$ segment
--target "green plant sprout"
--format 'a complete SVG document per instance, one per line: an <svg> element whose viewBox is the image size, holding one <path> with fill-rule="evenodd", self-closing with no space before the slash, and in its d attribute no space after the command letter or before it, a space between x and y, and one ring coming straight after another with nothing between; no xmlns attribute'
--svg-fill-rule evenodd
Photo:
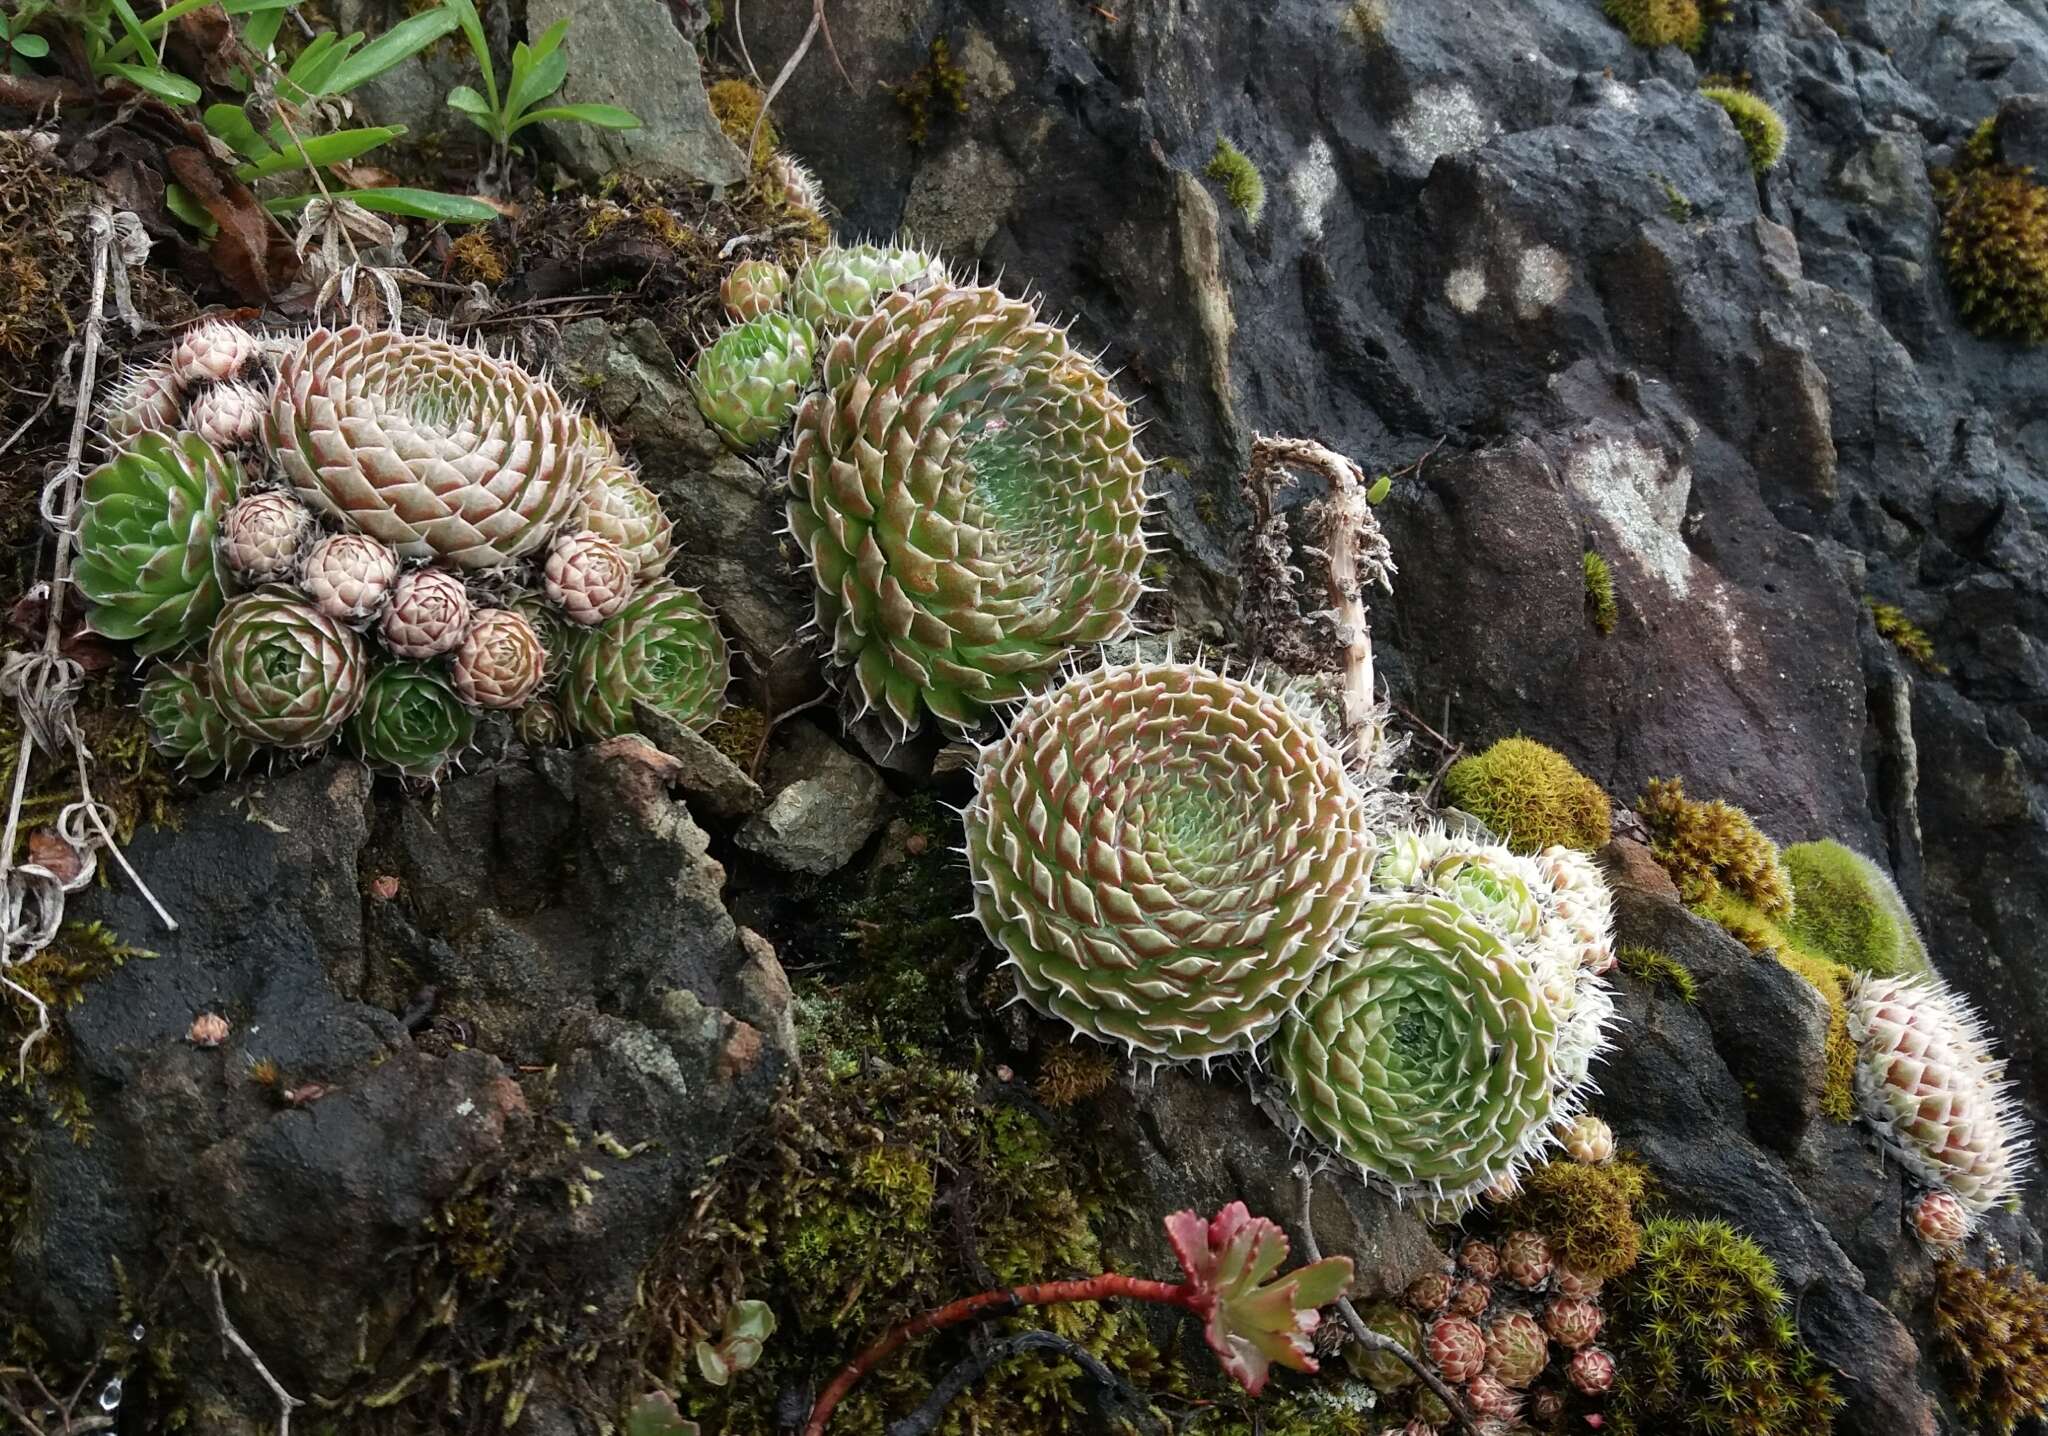
<svg viewBox="0 0 2048 1436"><path fill-rule="evenodd" d="M567 61L560 48L570 21L563 19L551 26L531 45L521 41L514 49L511 76L501 93L487 42L473 0L448 0L447 9L457 18L479 66L486 93L480 95L470 86L459 86L446 97L449 107L464 115L489 136L494 148L492 172L501 171L505 152L515 150L513 136L534 123L583 123L617 131L636 128L642 123L631 111L605 104L565 104L534 108L558 91L567 77Z"/></svg>

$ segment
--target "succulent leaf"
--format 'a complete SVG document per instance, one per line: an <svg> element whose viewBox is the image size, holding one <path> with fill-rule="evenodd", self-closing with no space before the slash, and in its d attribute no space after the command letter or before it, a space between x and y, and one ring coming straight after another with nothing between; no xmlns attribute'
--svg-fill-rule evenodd
<svg viewBox="0 0 2048 1436"><path fill-rule="evenodd" d="M144 433L84 479L73 578L91 606L87 618L94 631L111 638L132 640L143 655L162 653L203 637L224 605L223 578L214 543L223 517L244 483L240 465L197 436Z"/></svg>
<svg viewBox="0 0 2048 1436"><path fill-rule="evenodd" d="M789 294L790 279L786 270L772 260L753 259L740 261L722 280L720 288L721 301L727 314L737 321L744 322L781 308Z"/></svg>
<svg viewBox="0 0 2048 1436"><path fill-rule="evenodd" d="M1188 1304L1205 1319L1205 1337L1227 1372L1254 1396L1264 1390L1273 1362L1304 1373L1317 1371L1310 1339L1320 1321L1319 1308L1346 1294L1354 1271L1350 1258L1332 1257L1272 1279L1288 1255L1289 1243L1284 1231L1269 1219L1252 1217L1243 1202L1232 1202L1206 1223L1193 1211L1178 1212L1165 1219L1166 1233L1189 1283L1197 1290Z"/></svg>
<svg viewBox="0 0 2048 1436"><path fill-rule="evenodd" d="M368 763L414 779L435 781L474 734L475 717L439 669L418 663L395 663L378 666L368 678L361 704L348 725L351 745Z"/></svg>
<svg viewBox="0 0 2048 1436"><path fill-rule="evenodd" d="M361 703L368 670L364 646L358 635L282 586L268 586L228 602L208 643L206 666L210 691L228 721L257 742L288 749L314 747L333 736Z"/></svg>
<svg viewBox="0 0 2048 1436"><path fill-rule="evenodd" d="M699 353L690 373L690 386L703 417L737 449L749 449L774 437L789 420L811 375L817 340L808 322L777 310L730 327Z"/></svg>
<svg viewBox="0 0 2048 1436"><path fill-rule="evenodd" d="M930 255L916 249L862 244L848 246L832 245L818 251L798 271L791 284L788 303L792 313L813 327L821 337L828 337L862 319L885 294L900 287L943 280L944 268Z"/></svg>
<svg viewBox="0 0 2048 1436"><path fill-rule="evenodd" d="M204 778L219 772L231 777L248 766L255 756L255 745L228 721L209 690L205 669L197 665L160 665L143 685L138 705L150 730L150 741L157 751L177 763L189 777Z"/></svg>
<svg viewBox="0 0 2048 1436"><path fill-rule="evenodd" d="M726 644L714 618L695 593L665 581L640 587L622 608L596 628L580 629L573 635L559 697L569 724L587 737L609 737L634 730L633 703L642 702L693 730L701 730L717 719L729 675Z"/></svg>

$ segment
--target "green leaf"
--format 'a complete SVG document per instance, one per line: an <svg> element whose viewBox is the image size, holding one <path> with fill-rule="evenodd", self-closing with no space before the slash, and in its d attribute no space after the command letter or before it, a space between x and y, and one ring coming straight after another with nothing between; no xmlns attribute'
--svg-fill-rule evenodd
<svg viewBox="0 0 2048 1436"><path fill-rule="evenodd" d="M277 152L256 130L243 107L238 105L219 103L206 108L203 117L206 130L227 144L245 160L260 161Z"/></svg>
<svg viewBox="0 0 2048 1436"><path fill-rule="evenodd" d="M516 119L532 106L556 92L566 78L568 60L556 50L550 49L544 52L535 52L525 57L527 63L521 63L520 51L515 51L514 77L507 93L504 107L508 116ZM549 29L550 35L563 28L567 22L559 22Z"/></svg>
<svg viewBox="0 0 2048 1436"><path fill-rule="evenodd" d="M449 107L465 114L477 117L490 117L495 112L489 102L469 86L458 86L447 95L446 102Z"/></svg>
<svg viewBox="0 0 2048 1436"><path fill-rule="evenodd" d="M388 30L338 67L328 79L322 94L343 94L392 69L457 28L459 17L448 9L436 9L411 17Z"/></svg>
<svg viewBox="0 0 2048 1436"><path fill-rule="evenodd" d="M363 35L359 31L344 37L336 37L330 32L323 32L307 45L287 73L288 90L281 88L281 98L300 103L324 92L324 87L333 72L362 41Z"/></svg>
<svg viewBox="0 0 2048 1436"><path fill-rule="evenodd" d="M481 223L503 217L497 208L474 198L406 187L329 190L330 197L349 199L372 211L449 223ZM270 213L294 213L319 196L314 192L267 199L263 205Z"/></svg>
<svg viewBox="0 0 2048 1436"><path fill-rule="evenodd" d="M159 65L159 57L148 32L143 26L128 0L112 0L112 7L126 33L127 39L108 53L108 68L118 68L111 63L131 52L129 45L147 55L152 65Z"/></svg>
<svg viewBox="0 0 2048 1436"><path fill-rule="evenodd" d="M195 104L201 97L200 87L188 79L158 67L115 62L105 64L105 69L126 79L148 93L175 104Z"/></svg>
<svg viewBox="0 0 2048 1436"><path fill-rule="evenodd" d="M489 45L472 0L446 0L446 7L455 13L480 69L491 111L495 112L498 107L499 97Z"/></svg>
<svg viewBox="0 0 2048 1436"><path fill-rule="evenodd" d="M243 40L246 47L259 56L269 56L275 45L276 37L282 25L284 12L280 9L267 11L254 16L243 28Z"/></svg>
<svg viewBox="0 0 2048 1436"><path fill-rule="evenodd" d="M578 104L543 108L529 112L512 125L509 133L514 133L532 123L588 123L605 129L621 130L637 128L643 123L632 112L613 106L598 104Z"/></svg>
<svg viewBox="0 0 2048 1436"><path fill-rule="evenodd" d="M569 19L563 18L548 28L539 39L525 46L528 67L539 64L554 55L560 46L570 23Z"/></svg>
<svg viewBox="0 0 2048 1436"><path fill-rule="evenodd" d="M306 165L323 166L344 162L379 146L406 132L403 126L353 128L318 136L258 159L237 169L237 177L248 182Z"/></svg>
<svg viewBox="0 0 2048 1436"><path fill-rule="evenodd" d="M698 1425L683 1419L672 1398L662 1392L652 1392L639 1399L627 1417L626 1436L698 1436Z"/></svg>
<svg viewBox="0 0 2048 1436"><path fill-rule="evenodd" d="M171 183L166 186L165 195L166 206L176 218L199 232L201 236L210 239L218 230L218 225L193 196L180 185Z"/></svg>
<svg viewBox="0 0 2048 1436"><path fill-rule="evenodd" d="M727 1312L722 1324L723 1334L727 1339L746 1339L758 1342L764 1341L776 1332L777 1322L773 1309L766 1303L758 1300L741 1300L733 1304Z"/></svg>
<svg viewBox="0 0 2048 1436"><path fill-rule="evenodd" d="M41 58L49 54L49 45L44 37L34 34L20 34L12 37L9 43L15 53L27 58Z"/></svg>
<svg viewBox="0 0 2048 1436"><path fill-rule="evenodd" d="M223 0L224 12L231 16L245 14L275 15L280 21L283 12L294 8L301 0Z"/></svg>
<svg viewBox="0 0 2048 1436"><path fill-rule="evenodd" d="M1392 479L1390 475L1381 474L1368 491L1367 499L1370 504L1377 505L1385 500L1391 489Z"/></svg>

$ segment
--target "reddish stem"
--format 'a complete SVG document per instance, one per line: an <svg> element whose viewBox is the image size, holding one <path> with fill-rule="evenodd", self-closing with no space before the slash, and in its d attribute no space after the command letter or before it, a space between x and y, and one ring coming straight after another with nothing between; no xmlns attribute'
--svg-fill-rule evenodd
<svg viewBox="0 0 2048 1436"><path fill-rule="evenodd" d="M955 1301L899 1325L854 1357L831 1381L818 1398L801 1436L822 1436L833 1412L864 1376L915 1337L987 1317L1011 1314L1023 1307L1120 1298L1200 1309L1196 1287L1106 1273L1088 1279L1050 1282L987 1291Z"/></svg>

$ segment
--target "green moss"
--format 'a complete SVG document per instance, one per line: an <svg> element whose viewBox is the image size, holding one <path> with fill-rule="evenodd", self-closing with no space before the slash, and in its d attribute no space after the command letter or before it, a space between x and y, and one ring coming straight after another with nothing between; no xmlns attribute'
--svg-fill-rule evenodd
<svg viewBox="0 0 2048 1436"><path fill-rule="evenodd" d="M1042 1103L1055 1110L1067 1108L1092 1099L1108 1089L1115 1079L1118 1065L1105 1049L1092 1044L1058 1044L1046 1047L1040 1058L1038 1074L1032 1088Z"/></svg>
<svg viewBox="0 0 2048 1436"><path fill-rule="evenodd" d="M15 993L0 991L0 1086L17 1085L40 1090L55 1115L81 1145L89 1141L93 1130L82 1092L68 1079L72 1050L66 1014L87 999L92 984L132 959L152 957L154 953L126 944L101 923L67 922L49 947L8 970L9 980L41 1000L49 1010L49 1029L28 1051L25 1071L15 1054L38 1025L36 1009Z"/></svg>
<svg viewBox="0 0 2048 1436"><path fill-rule="evenodd" d="M1829 1026L1824 1040L1825 1074L1820 1107L1822 1114L1839 1123L1853 1122L1856 1112L1854 1081L1859 1052L1849 1026L1846 1003L1851 973L1841 965L1788 944L1778 950L1778 961L1804 979L1829 1005Z"/></svg>
<svg viewBox="0 0 2048 1436"><path fill-rule="evenodd" d="M716 82L707 88L706 95L713 113L726 137L744 150L759 118L764 100L764 92L745 80L730 78ZM766 164L780 145L780 137L772 121L761 124L751 161L753 168L758 170Z"/></svg>
<svg viewBox="0 0 2048 1436"><path fill-rule="evenodd" d="M1545 1235L1566 1264L1583 1277L1604 1280L1619 1276L1635 1266L1641 1246L1636 1214L1648 1191L1648 1172L1627 1156L1617 1158L1597 1166L1568 1160L1553 1161L1533 1169L1524 1178L1521 1191L1506 1211L1509 1225L1532 1227Z"/></svg>
<svg viewBox="0 0 2048 1436"><path fill-rule="evenodd" d="M1695 1002L1697 998L1697 982L1689 969L1669 955L1645 946L1633 945L1621 948L1617 955L1618 964L1624 972L1644 982L1668 984L1687 1003Z"/></svg>
<svg viewBox="0 0 2048 1436"><path fill-rule="evenodd" d="M1782 158L1787 138L1786 126L1782 118L1772 106L1751 92L1737 88L1716 86L1701 89L1703 96L1721 106L1728 114L1749 152L1752 169L1760 175L1776 166Z"/></svg>
<svg viewBox="0 0 2048 1436"><path fill-rule="evenodd" d="M1450 801L1487 824L1518 853L1534 853L1550 845L1561 845L1589 852L1604 846L1610 836L1610 802L1605 792L1554 750L1523 737L1498 740L1482 754L1458 760L1445 774L1445 792Z"/></svg>
<svg viewBox="0 0 2048 1436"><path fill-rule="evenodd" d="M950 113L964 115L969 112L966 71L952 61L949 41L942 35L931 41L926 63L903 84L891 88L897 104L908 114L911 126L910 141L915 146L925 144L934 114Z"/></svg>
<svg viewBox="0 0 2048 1436"><path fill-rule="evenodd" d="M1388 0L1346 0L1340 23L1353 40L1367 50L1374 50L1383 43L1391 19Z"/></svg>
<svg viewBox="0 0 2048 1436"><path fill-rule="evenodd" d="M1696 51L1704 39L1707 27L1706 18L1696 0L1605 0L1605 13L1622 28L1633 43L1648 48L1675 45L1688 51Z"/></svg>
<svg viewBox="0 0 2048 1436"><path fill-rule="evenodd" d="M1946 675L1950 670L1938 660L1931 638L1898 607L1880 602L1873 597L1866 597L1865 602L1880 636L1891 642L1898 651L1923 669L1938 676Z"/></svg>
<svg viewBox="0 0 2048 1436"><path fill-rule="evenodd" d="M1694 206L1687 196L1681 191L1666 177L1659 174L1658 178L1665 195L1667 215L1673 220L1681 223L1690 222L1694 216Z"/></svg>
<svg viewBox="0 0 2048 1436"><path fill-rule="evenodd" d="M2032 169L1999 162L1994 117L1981 124L1954 171L1935 173L1935 195L1943 213L1940 243L1948 277L1966 321L1980 336L2038 343L2048 338L2048 188L2035 179Z"/></svg>
<svg viewBox="0 0 2048 1436"><path fill-rule="evenodd" d="M1604 635L1613 633L1617 623L1618 612L1611 569L1602 556L1590 549L1581 556L1587 614L1597 630Z"/></svg>
<svg viewBox="0 0 2048 1436"><path fill-rule="evenodd" d="M1930 962L1911 913L1890 877L1872 860L1830 839L1793 845L1784 851L1784 860L1794 888L1794 909L1783 925L1788 937L1805 949L1854 970L1888 976L1927 972Z"/></svg>
<svg viewBox="0 0 2048 1436"><path fill-rule="evenodd" d="M1265 183L1258 169L1248 156L1227 138L1219 136L1213 154L1205 169L1206 175L1222 184L1227 199L1246 219L1249 225L1256 229L1261 220L1266 201Z"/></svg>
<svg viewBox="0 0 2048 1436"><path fill-rule="evenodd" d="M1789 912L1793 893L1777 848L1744 811L1720 800L1705 802L1687 799L1681 780L1652 779L1635 805L1652 834L1652 855L1667 869L1687 903L1708 904L1724 890L1772 917Z"/></svg>
<svg viewBox="0 0 2048 1436"><path fill-rule="evenodd" d="M1618 1364L1609 1420L1618 1436L1698 1436L1815 1436L1830 1430L1840 1402L1831 1375L1801 1342L1774 1265L1758 1244L1719 1221L1654 1219L1645 1228L1641 1261L1614 1290L1609 1338Z"/></svg>
<svg viewBox="0 0 2048 1436"><path fill-rule="evenodd" d="M721 711L719 719L705 733L707 740L742 771L751 773L760 754L767 727L766 715L759 709L745 706L728 706Z"/></svg>
<svg viewBox="0 0 2048 1436"><path fill-rule="evenodd" d="M1939 1359L1951 1394L1960 1409L1980 1431L2010 1436L2021 1419L2048 1417L2048 1287L2029 1272L2001 1263L1984 1272L1949 1259L1937 1266L1933 1312Z"/></svg>

